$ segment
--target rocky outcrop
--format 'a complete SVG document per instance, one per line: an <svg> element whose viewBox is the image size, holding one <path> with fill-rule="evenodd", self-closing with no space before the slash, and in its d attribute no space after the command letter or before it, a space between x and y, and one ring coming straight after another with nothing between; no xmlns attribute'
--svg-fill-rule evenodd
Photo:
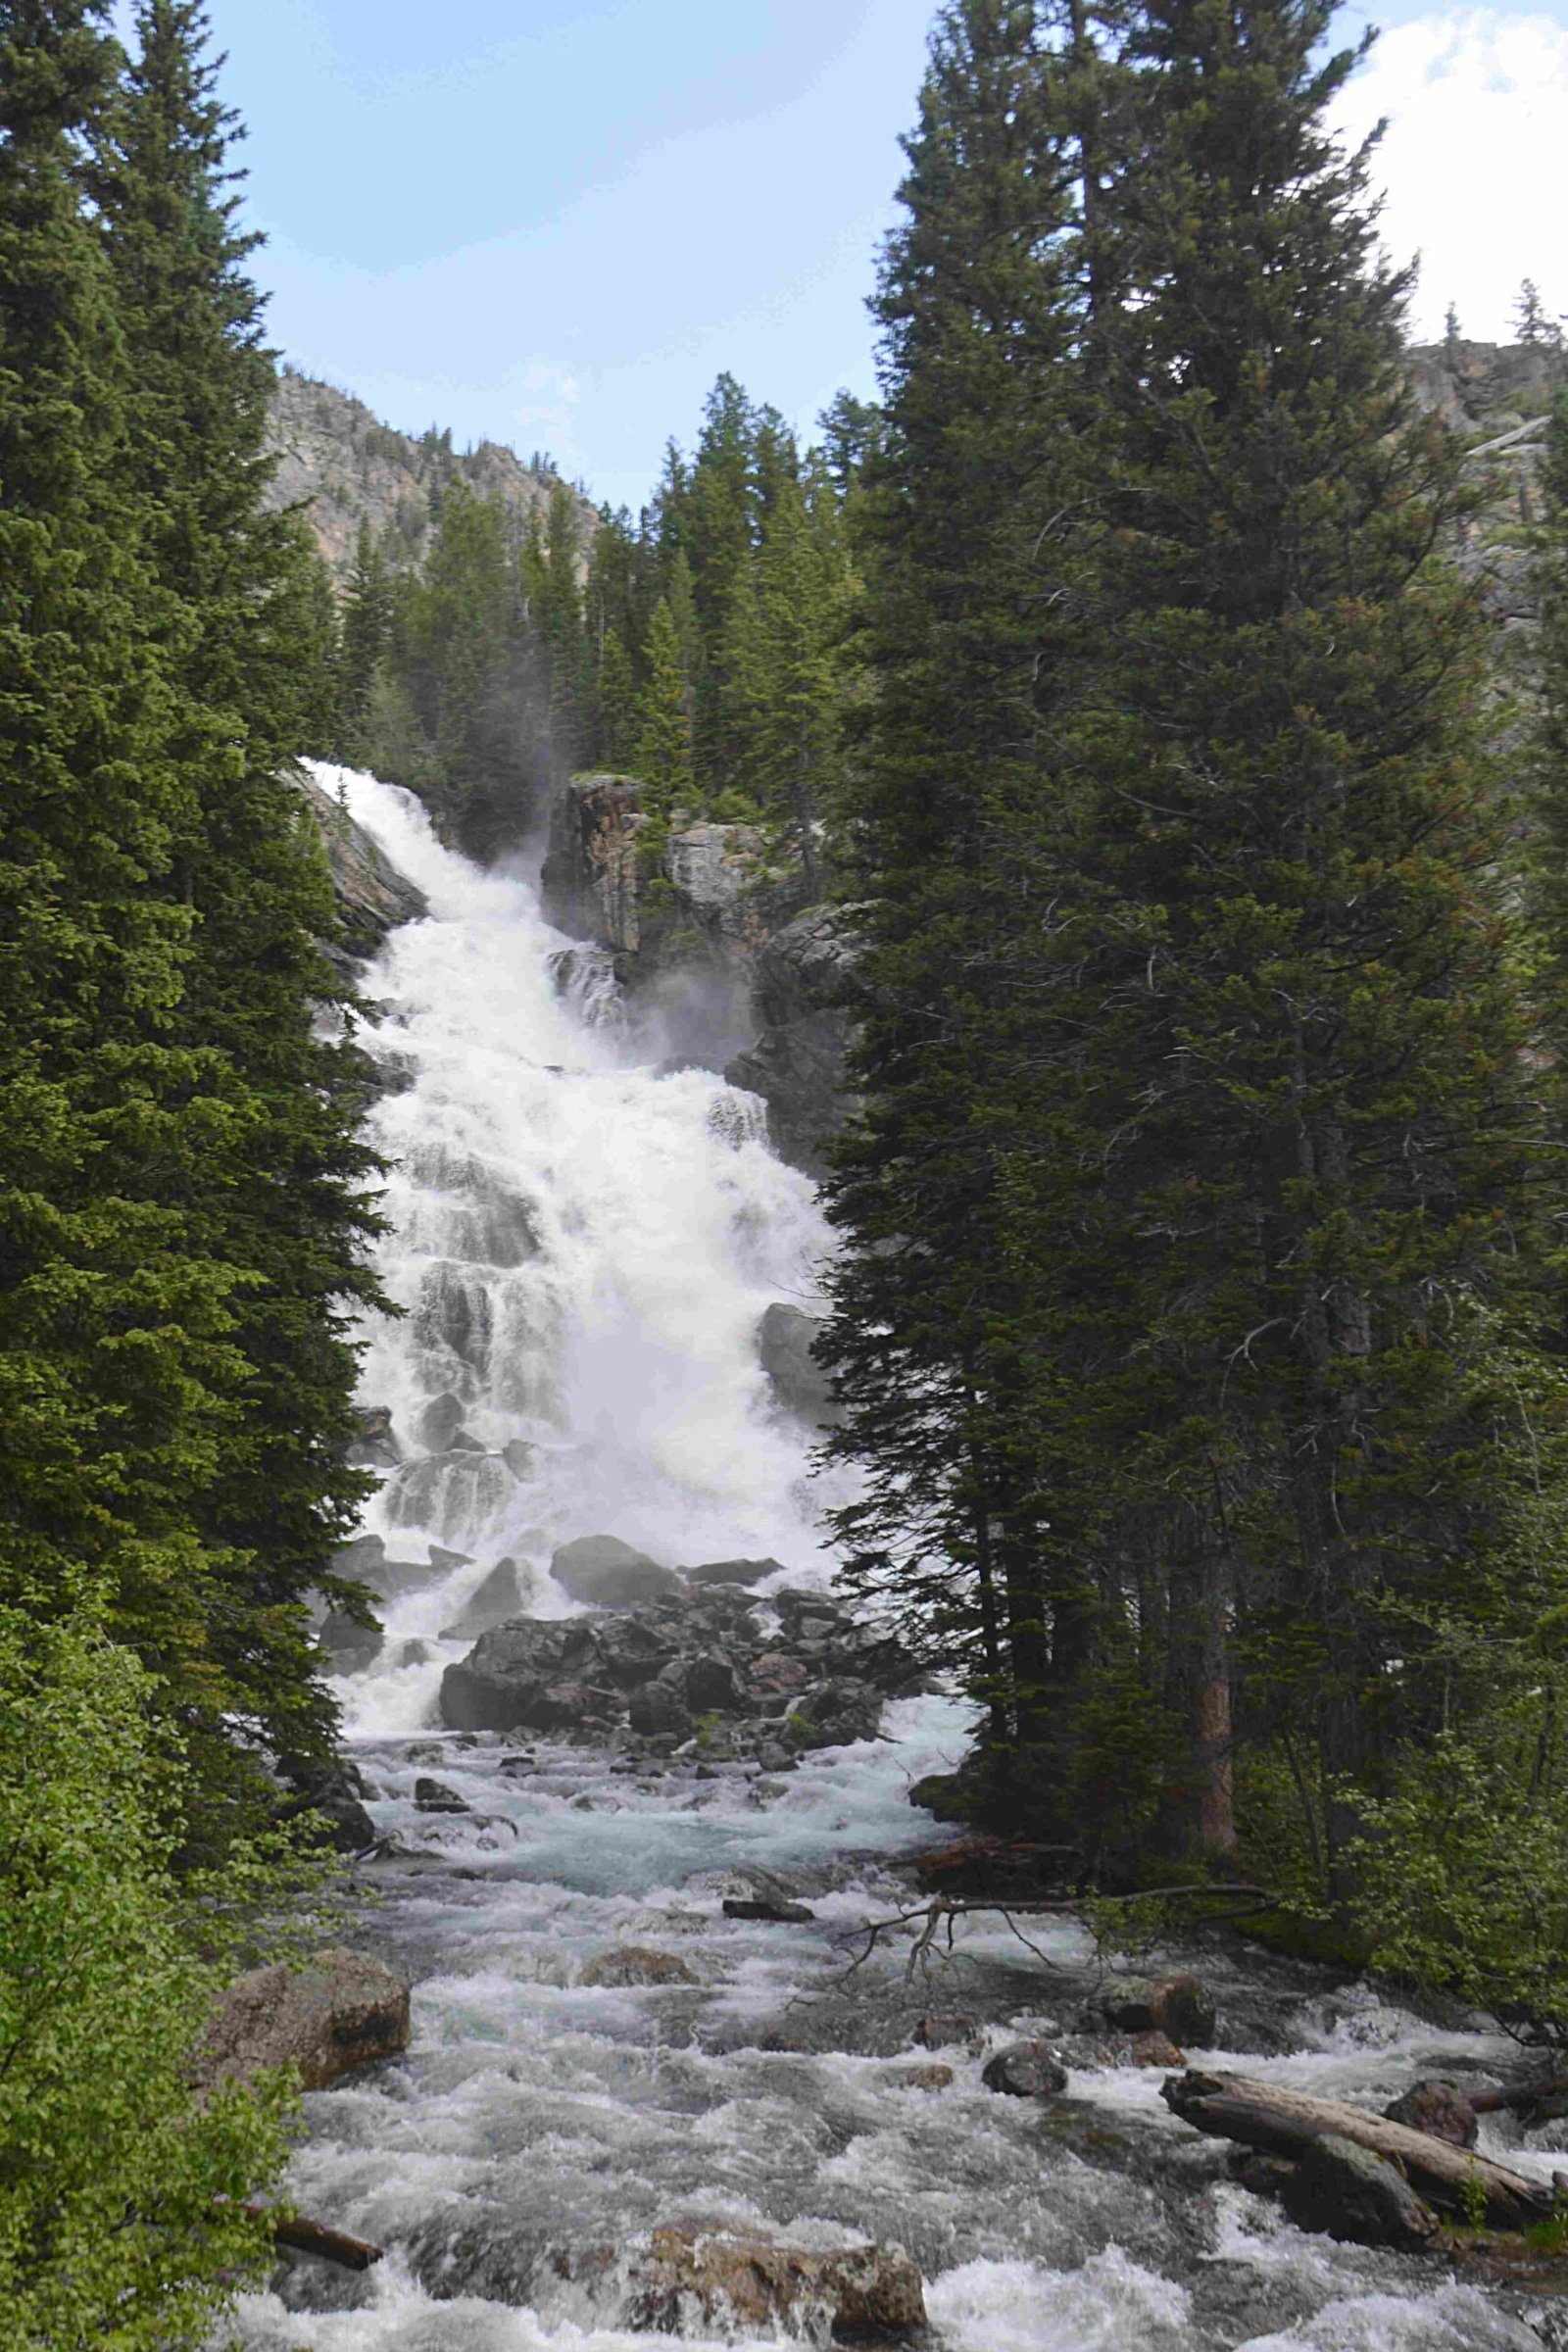
<svg viewBox="0 0 1568 2352"><path fill-rule="evenodd" d="M680 1592L682 1580L673 1571L612 1535L582 1537L558 1548L551 1559L550 1575L574 1601L595 1608L623 1609Z"/></svg>
<svg viewBox="0 0 1568 2352"><path fill-rule="evenodd" d="M760 1032L755 1045L731 1061L725 1073L730 1083L760 1096L766 1102L772 1138L780 1155L817 1177L824 1172L823 1147L842 1126L853 1104L844 1090L845 1061L853 1032L852 1004L858 952L851 920L842 909L812 906L769 939L757 956L753 1001Z"/></svg>
<svg viewBox="0 0 1568 2352"><path fill-rule="evenodd" d="M825 1328L825 1321L784 1301L767 1307L758 1325L759 1356L779 1404L809 1426L828 1429L843 1418L828 1372L815 1355L815 1344Z"/></svg>
<svg viewBox="0 0 1568 2352"><path fill-rule="evenodd" d="M1363 2246L1392 2247L1413 2252L1424 2250L1438 2230L1438 2219L1392 2162L1345 2138L1328 2133L1312 2141L1279 2188L1280 2201L1299 2229Z"/></svg>
<svg viewBox="0 0 1568 2352"><path fill-rule="evenodd" d="M487 441L468 453L454 453L448 436L429 434L417 440L382 424L362 401L286 368L277 378L270 413L268 446L276 463L267 501L274 510L302 506L324 561L340 587L349 576L362 524L396 548L400 561L417 564L426 553L440 494L450 481L463 480L481 497L497 500L513 520L520 540L532 515L547 504L557 483L555 474L526 466L510 448ZM585 550L597 525L597 514L587 499L577 493Z"/></svg>
<svg viewBox="0 0 1568 2352"><path fill-rule="evenodd" d="M205 2086L229 2079L247 2079L261 2068L296 2066L302 2089L321 2089L363 2066L406 2050L410 2035L410 1984L374 1958L336 1947L322 1952L298 1969L280 1964L248 1972L233 1984L217 2006L192 2061L196 2078Z"/></svg>
<svg viewBox="0 0 1568 2352"><path fill-rule="evenodd" d="M1419 408L1439 416L1467 444L1472 468L1486 475L1489 492L1481 508L1461 524L1454 549L1462 572L1479 584L1487 612L1504 637L1532 628L1537 610L1531 538L1539 508L1539 476L1544 457L1546 420L1555 396L1568 379L1568 364L1562 354L1541 345L1493 345L1456 339L1410 350L1406 363L1412 391Z"/></svg>
<svg viewBox="0 0 1568 2352"><path fill-rule="evenodd" d="M548 847L541 877L543 902L548 917L563 930L606 948L617 958L635 957L641 945L638 838L649 824L640 808L640 787L633 778L606 773L581 775L572 779L553 807Z"/></svg>
<svg viewBox="0 0 1568 2352"><path fill-rule="evenodd" d="M393 928L425 915L429 906L423 892L392 864L375 843L312 772L299 771L300 787L320 833L343 929L341 955L354 961L372 956Z"/></svg>
<svg viewBox="0 0 1568 2352"><path fill-rule="evenodd" d="M552 1620L517 1619L483 1636L466 1659L446 1669L441 1691L441 1716L448 1728L624 1743L665 1753L694 1740L706 1760L753 1758L775 1770L803 1752L876 1735L886 1698L918 1688L921 1674L896 1640L854 1621L839 1603L819 1593L786 1591L760 1602L742 1589L713 1585L619 1613Z"/></svg>

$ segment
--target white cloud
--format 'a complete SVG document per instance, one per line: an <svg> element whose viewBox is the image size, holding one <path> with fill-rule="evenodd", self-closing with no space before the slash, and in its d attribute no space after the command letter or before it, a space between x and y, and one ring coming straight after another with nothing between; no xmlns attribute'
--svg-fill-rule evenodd
<svg viewBox="0 0 1568 2352"><path fill-rule="evenodd" d="M1568 203L1568 26L1544 15L1448 10L1408 22L1385 33L1340 102L1340 127L1358 141L1382 116L1390 122L1373 170L1387 191L1382 234L1392 256L1401 263L1419 252L1422 267L1411 317L1418 340L1439 336L1447 303L1455 303L1464 334L1486 340L1506 339L1520 281L1531 276L1551 312L1568 312L1568 255L1561 228Z"/></svg>

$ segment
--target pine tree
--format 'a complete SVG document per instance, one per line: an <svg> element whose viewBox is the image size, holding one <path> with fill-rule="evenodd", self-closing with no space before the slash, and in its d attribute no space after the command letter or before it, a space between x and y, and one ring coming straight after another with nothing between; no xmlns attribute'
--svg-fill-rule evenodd
<svg viewBox="0 0 1568 2352"><path fill-rule="evenodd" d="M1514 329L1517 342L1531 348L1561 350L1564 340L1562 324L1548 316L1534 280L1527 278L1522 281L1514 315Z"/></svg>
<svg viewBox="0 0 1568 2352"><path fill-rule="evenodd" d="M385 558L368 526L362 523L343 606L333 753L342 763L357 765L368 756L368 725L375 675L391 645L393 613L391 581Z"/></svg>
<svg viewBox="0 0 1568 2352"><path fill-rule="evenodd" d="M632 760L636 729L636 685L630 658L618 634L612 628L606 635L599 661L597 682L598 748L601 761L612 770L624 768Z"/></svg>
<svg viewBox="0 0 1568 2352"><path fill-rule="evenodd" d="M649 814L664 820L676 807L690 807L694 780L690 683L668 599L661 599L655 610L649 635L647 679L638 701L638 718L633 763L635 772L644 785L644 806Z"/></svg>
<svg viewBox="0 0 1568 2352"><path fill-rule="evenodd" d="M201 1136L172 1190L232 1286L230 1346L244 1367L219 1460L190 1494L190 1514L218 1568L205 1642L225 1718L257 1729L287 1757L320 1752L333 1717L314 1669L306 1594L329 1578L332 1547L352 1526L367 1481L342 1466L357 1367L349 1315L377 1295L364 1259L372 1220L364 1186L373 1164L359 1136L368 1067L342 1034L350 1004L319 944L336 930L329 885L289 763L324 744L328 641L323 569L294 517L266 514L266 422L273 371L261 338L259 297L243 267L255 241L235 230L227 153L234 125L216 94L203 11L193 0L142 0L138 51L96 155L95 185L128 369L137 385L119 472L154 519L148 554L182 617L167 662L202 730L178 746L188 781L185 821L172 840L176 870L195 930L174 1024L192 1062L191 1116Z"/></svg>
<svg viewBox="0 0 1568 2352"><path fill-rule="evenodd" d="M959 0L940 15L877 307L884 333L884 413L861 491L858 542L867 581L858 648L869 676L846 813L858 925L867 940L856 1082L865 1108L838 1153L829 1210L846 1243L835 1270L832 1358L848 1414L836 1450L867 1466L866 1496L837 1515L856 1575L903 1597L946 1649L969 1655L1000 1746L1034 1739L1051 1675L1052 1611L1065 1663L1082 1570L1062 1579L1054 1600L1042 1587L1042 1509L1020 1393L1029 1320L1004 1242L1010 1154L1021 1148L1001 1059L1016 1011L1007 944L1015 928L1022 829L1053 797L1046 723L1068 674L1053 661L1068 589L1061 527L1082 487L1078 350L1082 321L1074 147L1057 61L1025 0Z"/></svg>
<svg viewBox="0 0 1568 2352"><path fill-rule="evenodd" d="M79 186L83 147L100 129L114 63L100 9L84 0L0 6L0 1585L7 1602L49 1615L64 1606L84 1575L106 1589L112 1621L132 1635L178 1703L210 1710L225 1695L204 1657L215 1567L194 1535L190 1497L213 1484L245 1364L230 1343L235 1279L188 1209L182 1180L210 1132L198 1058L179 1031L195 917L173 860L195 824L190 750L222 760L223 744L165 673L167 647L190 645L191 618L164 589L148 557L158 517L123 478L128 391L105 261Z"/></svg>

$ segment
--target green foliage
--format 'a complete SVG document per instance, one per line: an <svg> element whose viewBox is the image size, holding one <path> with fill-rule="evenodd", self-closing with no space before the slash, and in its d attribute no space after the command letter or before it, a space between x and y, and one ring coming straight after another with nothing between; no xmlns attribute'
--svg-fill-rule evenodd
<svg viewBox="0 0 1568 2352"><path fill-rule="evenodd" d="M147 1677L85 1611L46 1629L8 1609L0 1612L0 2289L8 2343L21 2352L166 2352L203 2345L239 2285L262 2279L270 2261L270 2231L241 2206L275 2183L285 2158L293 2096L284 2078L196 2095L187 2064L220 1978L228 1877L182 1885L172 1873L181 1824L168 1812L168 1789L179 1756L152 1730ZM191 1930L198 1925L207 1954L198 1958Z"/></svg>
<svg viewBox="0 0 1568 2352"><path fill-rule="evenodd" d="M694 782L691 688L669 601L662 599L655 611L649 633L648 677L639 700L633 767L644 787L646 812L657 818L666 818L676 807L690 807Z"/></svg>

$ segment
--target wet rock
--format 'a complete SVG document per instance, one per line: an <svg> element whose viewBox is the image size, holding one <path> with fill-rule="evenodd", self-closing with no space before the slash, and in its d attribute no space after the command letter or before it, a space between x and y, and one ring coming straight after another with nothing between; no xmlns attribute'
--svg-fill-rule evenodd
<svg viewBox="0 0 1568 2352"><path fill-rule="evenodd" d="M356 1767L338 1758L328 1764L293 1775L294 1793L278 1814L284 1822L314 1813L324 1826L330 1842L337 1851L352 1855L365 1853L377 1842L377 1831L362 1800L367 1792L364 1781Z"/></svg>
<svg viewBox="0 0 1568 2352"><path fill-rule="evenodd" d="M1099 2010L1110 2026L1129 2034L1158 2033L1185 2046L1213 2047L1217 2029L1214 2006L1198 1979L1186 1971L1155 1979L1129 1978L1112 1980L1101 1996Z"/></svg>
<svg viewBox="0 0 1568 2352"><path fill-rule="evenodd" d="M704 1654L690 1661L684 1668L684 1694L688 1709L695 1715L733 1712L739 1704L734 1670L729 1661L719 1655Z"/></svg>
<svg viewBox="0 0 1568 2352"><path fill-rule="evenodd" d="M753 1048L730 1062L725 1073L731 1084L764 1098L775 1147L786 1160L820 1178L824 1171L822 1146L842 1125L851 1104L843 1085L845 1057L851 1036L858 944L843 910L815 906L795 916L763 946L756 960L752 999L761 1034Z"/></svg>
<svg viewBox="0 0 1568 2352"><path fill-rule="evenodd" d="M465 1409L462 1399L450 1390L437 1396L422 1407L416 1421L416 1434L419 1443L432 1452L444 1451L451 1445L454 1435L463 1425Z"/></svg>
<svg viewBox="0 0 1568 2352"><path fill-rule="evenodd" d="M247 2079L259 2069L293 2063L305 2090L323 2088L360 2067L407 2049L410 2035L410 1987L408 1980L369 1956L335 1947L319 1953L298 1970L281 1964L249 1972L236 1981L219 2002L199 2043L192 2067L203 2087L229 2079Z"/></svg>
<svg viewBox="0 0 1568 2352"><path fill-rule="evenodd" d="M432 1571L443 1576L462 1567L473 1564L473 1555L431 1544L428 1552L429 1564Z"/></svg>
<svg viewBox="0 0 1568 2352"><path fill-rule="evenodd" d="M666 1738L677 1743L690 1740L695 1735L692 1714L685 1697L685 1669L678 1663L663 1670L635 1693L629 1704L628 1718L631 1731L645 1738Z"/></svg>
<svg viewBox="0 0 1568 2352"><path fill-rule="evenodd" d="M813 1354L814 1344L825 1328L824 1320L786 1302L768 1305L759 1324L757 1338L760 1359L779 1403L804 1422L815 1427L833 1427L842 1417L835 1399L830 1375Z"/></svg>
<svg viewBox="0 0 1568 2352"><path fill-rule="evenodd" d="M473 1809L459 1794L444 1784L430 1777L418 1777L415 1783L414 1801L418 1812L430 1814L467 1814Z"/></svg>
<svg viewBox="0 0 1568 2352"><path fill-rule="evenodd" d="M443 1629L441 1639L473 1641L513 1618L525 1614L535 1595L535 1582L532 1569L508 1556L490 1570L450 1626Z"/></svg>
<svg viewBox="0 0 1568 2352"><path fill-rule="evenodd" d="M1384 2109L1384 2117L1466 2149L1476 2146L1479 2127L1477 2116L1467 2097L1451 2082L1424 2079Z"/></svg>
<svg viewBox="0 0 1568 2352"><path fill-rule="evenodd" d="M809 1750L876 1737L884 1705L883 1695L866 1685L847 1680L810 1685L792 1701L783 1723L785 1737L795 1747Z"/></svg>
<svg viewBox="0 0 1568 2352"><path fill-rule="evenodd" d="M694 1971L679 1956L648 1946L618 1945L598 1953L583 1966L578 1982L584 1986L623 1988L643 1986L691 1985L700 1982Z"/></svg>
<svg viewBox="0 0 1568 2352"><path fill-rule="evenodd" d="M977 2032L974 2019L968 2015L954 2013L932 2013L918 2020L913 2029L912 2038L920 2046L930 2049L939 2049L969 2043Z"/></svg>
<svg viewBox="0 0 1568 2352"><path fill-rule="evenodd" d="M374 1663L384 1649L384 1633L378 1623L365 1624L344 1610L335 1609L327 1612L318 1630L317 1640L327 1656L329 1672L341 1674L362 1672Z"/></svg>
<svg viewBox="0 0 1568 2352"><path fill-rule="evenodd" d="M1369 2150L1331 2133L1313 2140L1280 2190L1281 2203L1299 2229L1360 2245L1418 2251L1427 2245L1439 2228L1437 2219L1393 2165Z"/></svg>
<svg viewBox="0 0 1568 2352"><path fill-rule="evenodd" d="M766 1897L728 1897L723 1900L722 1909L725 1917L736 1920L784 1924L795 1924L812 1921L816 1915L809 1907L799 1902Z"/></svg>
<svg viewBox="0 0 1568 2352"><path fill-rule="evenodd" d="M1138 2067L1162 2069L1183 2067L1186 2055L1165 2033L1150 2032L1133 2035L1129 2056L1132 2063Z"/></svg>
<svg viewBox="0 0 1568 2352"><path fill-rule="evenodd" d="M751 1588L783 1571L781 1563L768 1558L756 1560L736 1559L705 1563L687 1568L684 1573L688 1584L696 1588L718 1586Z"/></svg>
<svg viewBox="0 0 1568 2352"><path fill-rule="evenodd" d="M394 1468L402 1461L402 1454L393 1432L391 1407L371 1406L358 1411L356 1434L345 1450L345 1459L353 1466L370 1468Z"/></svg>
<svg viewBox="0 0 1568 2352"><path fill-rule="evenodd" d="M523 1482L531 1477L536 1457L536 1449L520 1439L514 1438L507 1441L501 1449L500 1457L515 1478Z"/></svg>
<svg viewBox="0 0 1568 2352"><path fill-rule="evenodd" d="M587 1536L557 1548L551 1562L550 1575L572 1599L591 1607L628 1608L681 1592L681 1580L674 1572L613 1536Z"/></svg>
<svg viewBox="0 0 1568 2352"><path fill-rule="evenodd" d="M308 770L296 770L294 779L318 826L342 924L344 947L352 959L373 956L391 929L427 913L425 893L400 871L326 787Z"/></svg>
<svg viewBox="0 0 1568 2352"><path fill-rule="evenodd" d="M1277 2199L1288 2181L1294 2179L1296 2168L1288 2159L1271 2156L1252 2149L1239 2147L1230 2152L1228 2167L1232 2178L1251 2193L1262 2198Z"/></svg>
<svg viewBox="0 0 1568 2352"><path fill-rule="evenodd" d="M592 1625L586 1620L543 1621L516 1619L482 1636L467 1659L447 1669L441 1684L440 1707L443 1724L460 1731L562 1730L577 1719L573 1709L582 1690L573 1678L594 1659Z"/></svg>
<svg viewBox="0 0 1568 2352"><path fill-rule="evenodd" d="M1013 2097L1037 2098L1055 2095L1067 2087L1067 2072L1048 2045L1037 2040L1018 2041L993 2055L982 2071L982 2081L988 2089Z"/></svg>
<svg viewBox="0 0 1568 2352"><path fill-rule="evenodd" d="M914 2089L932 2093L951 2086L956 2079L955 2069L942 2063L902 2069L894 2079L898 2087Z"/></svg>
<svg viewBox="0 0 1568 2352"><path fill-rule="evenodd" d="M762 2229L741 2232L675 2224L654 2230L645 2248L632 2253L627 2270L627 2301L618 2319L635 2329L658 2329L685 2337L697 2327L729 2334L785 2331L793 2338L843 2345L908 2342L924 2328L926 2319L920 2274L903 2250L866 2245L821 2253L783 2244ZM565 2275L581 2278L606 2277L627 2260L623 2253L609 2248L578 2255Z"/></svg>
<svg viewBox="0 0 1568 2352"><path fill-rule="evenodd" d="M478 1525L503 1504L513 1490L512 1475L498 1457L467 1447L453 1446L418 1461L402 1465L387 1484L386 1506L394 1526L422 1527L430 1524Z"/></svg>

